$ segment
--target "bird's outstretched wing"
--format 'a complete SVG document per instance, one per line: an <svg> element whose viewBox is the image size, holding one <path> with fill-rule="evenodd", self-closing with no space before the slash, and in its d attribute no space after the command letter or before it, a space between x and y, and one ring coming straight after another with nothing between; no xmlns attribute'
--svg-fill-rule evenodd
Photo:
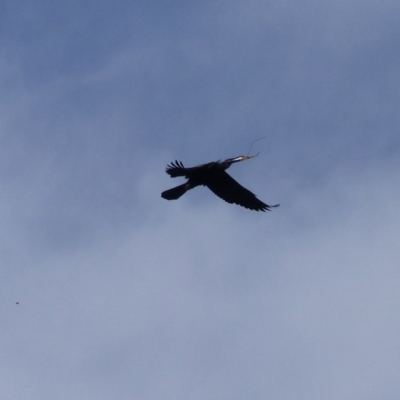
<svg viewBox="0 0 400 400"><path fill-rule="evenodd" d="M175 160L175 162L172 162L166 166L166 172L171 178L182 176L186 177L188 179L194 176L192 175L197 175L203 171L207 171L209 167L219 162L212 162L195 166L193 167L186 168L181 161Z"/></svg>
<svg viewBox="0 0 400 400"><path fill-rule="evenodd" d="M208 176L206 182L204 183L213 193L227 202L232 204L233 203L237 204L251 210L260 211L270 211L271 208L279 206L279 204L270 206L258 199L252 192L240 185L240 184L224 171L218 171Z"/></svg>
<svg viewBox="0 0 400 400"><path fill-rule="evenodd" d="M176 160L175 162L171 162L171 163L167 165L166 171L171 177L186 176L186 169L181 161Z"/></svg>

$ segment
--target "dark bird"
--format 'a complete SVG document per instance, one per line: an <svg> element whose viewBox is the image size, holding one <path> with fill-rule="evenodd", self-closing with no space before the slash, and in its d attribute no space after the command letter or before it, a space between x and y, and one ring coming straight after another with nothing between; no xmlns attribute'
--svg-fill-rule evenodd
<svg viewBox="0 0 400 400"><path fill-rule="evenodd" d="M266 204L260 200L251 192L242 186L224 171L234 163L247 160L256 156L240 156L222 161L221 160L189 168L185 168L182 162L176 160L169 165L167 165L166 172L173 178L182 176L188 179L186 183L165 191L160 195L167 200L175 200L179 198L189 190L201 185L206 186L216 195L229 203L234 203L251 210L260 211L269 211L274 207L278 207L280 204L272 205Z"/></svg>

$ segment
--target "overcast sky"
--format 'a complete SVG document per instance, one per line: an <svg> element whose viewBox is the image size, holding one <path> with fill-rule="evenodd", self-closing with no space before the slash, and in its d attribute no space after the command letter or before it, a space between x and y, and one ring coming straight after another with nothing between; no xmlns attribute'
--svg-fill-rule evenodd
<svg viewBox="0 0 400 400"><path fill-rule="evenodd" d="M247 0L186 2L95 0L48 1L4 0L0 4L0 398L16 400L153 400L266 400L399 400L400 394L400 2L394 0L282 1ZM248 153L252 140L267 136L253 145L254 160L232 166L229 173L267 204L281 203L281 207L263 214L225 203L201 186L176 201L164 201L159 193L182 182L165 174L165 165L176 159L189 166Z"/></svg>

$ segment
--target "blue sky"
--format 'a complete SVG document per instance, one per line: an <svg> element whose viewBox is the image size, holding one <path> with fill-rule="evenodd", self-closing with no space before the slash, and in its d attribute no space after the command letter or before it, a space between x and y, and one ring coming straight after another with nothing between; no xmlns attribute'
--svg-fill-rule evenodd
<svg viewBox="0 0 400 400"><path fill-rule="evenodd" d="M0 8L0 176L2 191L0 202L0 321L0 397L10 399L245 399L399 399L400 331L399 183L400 163L400 50L399 3L394 1L282 1L159 2L89 1L50 2L3 1ZM204 188L197 188L173 203L161 199L160 192L182 182L170 179L164 172L166 164L176 159L190 165L246 154L253 139L267 137L253 146L258 158L231 167L229 173L266 203L282 205L270 213L258 213L225 203Z"/></svg>

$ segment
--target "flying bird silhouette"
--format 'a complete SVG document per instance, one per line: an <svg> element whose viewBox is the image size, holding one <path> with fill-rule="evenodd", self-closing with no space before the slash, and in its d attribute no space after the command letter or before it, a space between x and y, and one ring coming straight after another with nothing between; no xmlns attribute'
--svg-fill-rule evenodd
<svg viewBox="0 0 400 400"><path fill-rule="evenodd" d="M269 211L273 208L279 206L279 204L273 205L266 204L260 200L250 191L242 186L224 171L234 163L247 160L256 156L239 156L237 157L208 163L189 168L185 168L182 162L177 160L168 165L165 172L173 178L182 176L189 180L185 183L161 193L162 197L167 200L175 200L179 198L189 190L201 185L206 186L217 196L229 203L234 203L251 210L260 211Z"/></svg>

